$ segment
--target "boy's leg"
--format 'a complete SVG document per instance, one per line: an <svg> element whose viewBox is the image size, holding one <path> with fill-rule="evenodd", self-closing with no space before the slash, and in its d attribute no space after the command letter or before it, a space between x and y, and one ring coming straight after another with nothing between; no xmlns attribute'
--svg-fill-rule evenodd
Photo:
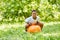
<svg viewBox="0 0 60 40"><path fill-rule="evenodd" d="M31 25L27 24L26 23L25 30L26 32L27 30L27 28Z"/></svg>
<svg viewBox="0 0 60 40"><path fill-rule="evenodd" d="M43 23L38 22L37 25L39 25L41 27L41 31L43 27Z"/></svg>

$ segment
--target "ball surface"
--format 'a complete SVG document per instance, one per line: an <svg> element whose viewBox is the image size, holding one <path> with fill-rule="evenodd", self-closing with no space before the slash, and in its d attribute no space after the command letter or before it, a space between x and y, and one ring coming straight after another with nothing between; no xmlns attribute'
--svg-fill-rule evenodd
<svg viewBox="0 0 60 40"><path fill-rule="evenodd" d="M41 30L40 26L38 25L34 25L30 26L28 29L27 27L27 32L40 32Z"/></svg>

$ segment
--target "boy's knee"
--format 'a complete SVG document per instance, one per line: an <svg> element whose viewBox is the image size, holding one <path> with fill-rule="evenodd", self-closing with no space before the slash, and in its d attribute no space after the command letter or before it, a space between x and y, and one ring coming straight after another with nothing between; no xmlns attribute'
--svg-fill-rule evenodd
<svg viewBox="0 0 60 40"><path fill-rule="evenodd" d="M43 23L41 23L42 28L43 27Z"/></svg>
<svg viewBox="0 0 60 40"><path fill-rule="evenodd" d="M37 23L42 27L43 27L43 23L39 23L41 22Z"/></svg>
<svg viewBox="0 0 60 40"><path fill-rule="evenodd" d="M27 27L30 25L28 24L24 25Z"/></svg>

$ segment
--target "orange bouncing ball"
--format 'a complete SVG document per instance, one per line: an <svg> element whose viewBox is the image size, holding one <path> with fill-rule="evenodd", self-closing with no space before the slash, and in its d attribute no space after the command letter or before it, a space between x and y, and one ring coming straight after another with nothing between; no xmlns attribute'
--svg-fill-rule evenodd
<svg viewBox="0 0 60 40"><path fill-rule="evenodd" d="M27 27L27 32L33 32L31 33L36 32L40 32L41 30L40 26L38 25L31 25L28 29Z"/></svg>

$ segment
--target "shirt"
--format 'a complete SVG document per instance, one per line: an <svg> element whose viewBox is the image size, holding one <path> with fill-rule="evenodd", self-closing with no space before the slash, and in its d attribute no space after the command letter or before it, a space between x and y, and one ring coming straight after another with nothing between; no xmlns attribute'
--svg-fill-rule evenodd
<svg viewBox="0 0 60 40"><path fill-rule="evenodd" d="M35 21L39 21L40 17L38 15L36 19L32 19L34 18L31 16L29 17L24 21L27 23L33 23Z"/></svg>

